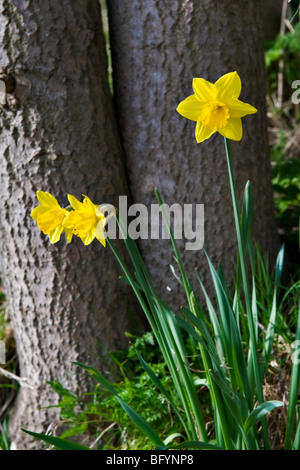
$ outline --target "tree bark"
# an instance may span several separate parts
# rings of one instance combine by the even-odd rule
[[[70,193],[81,199],[82,194],[86,194],[96,203],[118,203],[117,195],[127,193],[122,156],[107,79],[107,62],[98,0],[61,1],[1,0],[0,5],[1,39],[0,70],[14,77],[16,84],[15,90],[7,96],[7,104],[1,108],[0,166],[1,224],[1,266],[5,291],[17,346],[21,377],[27,378],[31,388],[21,388],[10,421],[11,440],[21,449],[36,445],[20,430],[20,426],[41,433],[58,418],[58,410],[44,410],[40,407],[56,404],[58,398],[45,382],[56,379],[75,391],[86,386],[84,375],[79,373],[71,361],[77,361],[103,367],[97,341],[108,350],[125,344],[124,333],[129,326],[127,302],[129,293],[117,278],[120,273],[112,255],[97,242],[86,248],[78,238],[68,245],[63,235],[59,243],[50,246],[48,237],[41,233],[30,216],[31,210],[38,204],[35,194],[38,189],[51,192],[63,206],[69,205],[65,196]]]
[[[240,99],[258,108],[258,113],[243,119],[244,135],[241,142],[231,142],[235,175],[240,199],[247,179],[251,181],[254,195],[255,206],[254,237],[272,258],[277,247],[277,232],[275,227],[268,146],[265,95],[265,77],[260,2],[243,0],[185,0],[168,0],[164,2],[156,0],[125,0],[121,2],[108,0],[115,104],[126,157],[126,163],[132,195],[135,202],[150,204],[155,203],[154,188],[159,187],[165,202],[170,205],[174,203],[205,204],[205,246],[214,263],[221,263],[230,283],[236,256],[236,241],[223,138],[218,133],[198,146],[194,137],[195,123],[184,119],[175,110],[179,103],[189,95],[193,94],[192,81],[193,77],[202,77],[213,82],[225,73],[236,70],[240,75],[243,86]],[[177,309],[183,301],[183,294],[178,289],[178,285],[169,268],[169,264],[173,264],[171,244],[168,240],[143,240],[140,245],[156,287],[163,297]],[[188,273],[194,280],[194,268],[198,267],[206,285],[210,285],[208,267],[202,250],[184,252],[184,262]],[[185,241],[179,241],[179,246],[183,254]]]
[[[283,0],[265,0],[262,3],[262,10],[263,32],[263,36],[265,40],[272,40],[279,34],[280,30],[281,15]]]

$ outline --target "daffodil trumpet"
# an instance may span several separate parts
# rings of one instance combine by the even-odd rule
[[[64,227],[71,230],[73,234],[79,237],[85,245],[89,245],[95,238],[105,247],[106,243],[104,228],[107,220],[100,210],[98,210],[99,205],[94,204],[89,197],[84,195],[84,199],[83,202],[78,201],[74,196],[68,195],[69,202],[73,209],[64,223]]]

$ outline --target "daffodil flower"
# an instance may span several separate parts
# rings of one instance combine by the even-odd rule
[[[218,79],[214,84],[202,78],[193,78],[193,85],[194,94],[182,101],[177,108],[178,113],[186,118],[197,122],[195,132],[197,144],[207,139],[216,132],[229,139],[237,141],[241,140],[242,136],[242,125],[241,118],[246,115],[256,113],[258,110],[249,104],[243,102],[238,99],[241,92],[241,81],[237,72],[231,72]]]
[[[64,223],[64,227],[72,230],[73,234],[81,238],[82,242],[86,245],[89,245],[96,237],[104,247],[106,245],[106,241],[104,231],[104,227],[106,223],[106,218],[99,208],[101,206],[95,204],[85,195],[83,202],[78,201],[74,196],[68,194],[68,199],[73,209]]]
[[[31,217],[36,221],[39,228],[44,234],[49,235],[49,239],[52,244],[58,242],[60,239],[61,233],[64,231],[66,235],[68,243],[70,243],[72,239],[72,230],[63,227],[63,222],[67,219],[69,215],[69,211],[60,207],[56,198],[49,193],[41,191],[37,191],[37,198],[40,203],[40,205],[33,209],[31,213]]]

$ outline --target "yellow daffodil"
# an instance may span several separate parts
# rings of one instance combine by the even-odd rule
[[[243,102],[238,99],[241,92],[241,81],[237,72],[231,72],[218,79],[214,84],[201,78],[193,78],[193,85],[194,94],[182,101],[177,108],[178,113],[186,118],[197,122],[195,132],[195,136],[198,143],[207,139],[213,134],[218,131],[223,136],[229,139],[239,141],[242,137],[242,125],[241,118],[248,114],[256,113],[258,110],[249,104]]]
[[[104,247],[106,245],[106,241],[104,231],[104,227],[106,223],[105,217],[98,208],[99,206],[94,204],[87,196],[84,196],[83,202],[78,201],[74,196],[68,195],[69,202],[73,209],[64,223],[64,227],[72,230],[73,234],[81,238],[82,242],[86,245],[89,245],[96,237]]]
[[[72,239],[72,230],[63,227],[63,222],[68,218],[69,214],[68,210],[61,208],[54,196],[47,192],[37,191],[37,198],[40,203],[40,205],[33,209],[31,213],[31,217],[36,221],[39,228],[44,234],[49,235],[49,239],[51,243],[55,243],[59,241],[61,234],[64,229],[68,242],[70,243]]]

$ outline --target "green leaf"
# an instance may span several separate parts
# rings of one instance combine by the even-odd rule
[[[226,354],[226,362],[233,372],[231,375],[238,381],[239,385],[246,395],[250,402],[250,396],[249,385],[243,350],[241,336],[236,321],[235,317],[230,304],[218,275],[208,255],[204,250],[209,266],[215,290],[219,308],[221,324],[222,324],[222,329],[224,333],[224,342]]]
[[[225,349],[222,332],[217,315],[216,314],[214,308],[205,288],[202,281],[199,273],[197,269],[196,270],[196,274],[204,295],[206,300],[206,304],[208,309],[208,313],[209,313],[211,323],[213,327],[215,338],[216,344],[216,348],[220,357],[225,357]]]
[[[85,365],[75,362],[72,363],[86,370],[101,384],[109,391],[114,395],[116,395],[117,394],[115,390],[111,385],[109,381],[107,381],[101,373],[94,368],[90,366]]]
[[[285,249],[285,245],[283,244],[278,254],[276,262],[275,275],[275,282],[276,286],[278,286],[281,276],[283,268],[284,254]]]
[[[243,242],[244,252],[246,252],[250,241],[252,229],[253,221],[253,198],[251,186],[248,180],[245,187],[241,219],[241,229]]]
[[[264,352],[262,364],[262,368],[267,369],[269,360],[271,353],[273,342],[275,330],[276,323],[277,309],[277,289],[280,279],[283,267],[284,251],[284,244],[283,244],[278,254],[276,262],[275,277],[275,286],[273,296],[273,300],[271,314],[270,316],[264,343]],[[262,369],[262,373],[264,372]]]
[[[296,410],[298,398],[299,389],[300,373],[300,366],[298,357],[293,356],[292,363],[293,361],[292,367],[290,383],[289,400],[287,418],[287,423],[285,439],[285,450],[290,450],[292,446],[292,440],[294,429],[295,424]],[[300,305],[299,303],[298,317],[295,343],[291,344],[296,346],[300,340]],[[300,438],[300,427],[299,429],[300,419],[299,421],[294,442],[294,445],[299,446]]]
[[[296,431],[293,445],[292,449],[295,450],[300,450],[300,419],[298,422]]]
[[[74,363],[82,368],[86,370],[101,384],[109,391],[114,395],[126,413],[138,428],[142,432],[157,446],[165,445],[160,438],[146,421],[134,410],[120,398],[115,390],[107,380],[103,376],[100,372],[93,368],[79,363]]]
[[[262,361],[261,365],[261,369],[262,377],[266,370],[267,370],[269,361],[271,354],[274,337],[275,332],[277,308],[277,299],[276,286],[275,288],[273,298],[272,308],[269,320],[265,338],[264,343],[264,348]]]
[[[213,353],[208,347],[204,341],[201,337],[196,331],[193,326],[189,324],[186,320],[182,318],[177,315],[176,318],[176,320],[180,326],[188,332],[194,339],[200,343],[202,347],[206,350],[211,357],[213,357]]]
[[[212,351],[214,351],[216,357],[218,356],[216,350],[215,345],[211,337],[203,319],[199,316],[195,316],[190,310],[183,306],[182,305],[182,310],[184,313],[192,323],[199,331],[208,344]],[[196,310],[196,306],[193,299],[194,299],[194,295],[192,292],[191,297],[191,303],[195,306],[195,310]]]
[[[169,446],[157,447],[156,450],[161,450],[176,449],[191,449],[212,450],[222,450],[221,448],[212,444],[203,442],[201,441],[186,441],[179,444],[175,444],[175,445],[170,444]]]
[[[165,397],[172,405],[176,410],[177,408],[172,398],[167,391],[159,379],[150,367],[140,355],[136,350],[136,353],[143,367],[148,374],[149,376],[160,391]]]
[[[170,435],[164,440],[164,444],[167,446],[168,446],[170,442],[171,442],[178,437],[184,438],[184,436],[182,434],[178,433],[174,433]]]
[[[49,444],[53,445],[57,448],[61,450],[91,450],[90,448],[61,438],[56,437],[43,434],[37,433],[21,428],[22,431],[28,434]]]
[[[120,397],[116,396],[116,398],[126,413],[142,433],[150,439],[156,446],[160,446],[164,447],[164,443],[151,427],[139,414],[123,401]]]
[[[251,412],[251,413],[246,420],[244,424],[244,429],[246,436],[255,423],[268,413],[274,409],[274,408],[283,406],[284,404],[283,402],[275,400],[271,401],[265,402],[261,404]]]

